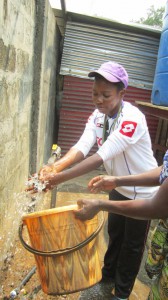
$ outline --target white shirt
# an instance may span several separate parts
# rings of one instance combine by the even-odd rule
[[[157,163],[153,155],[153,152],[151,148],[151,142],[145,117],[143,113],[139,109],[127,102],[123,101],[123,107],[117,119],[109,118],[109,127],[110,131],[107,139],[103,144],[103,128],[105,117],[105,115],[101,113],[96,109],[89,118],[82,136],[74,146],[86,156],[97,140],[98,148],[99,148],[97,152],[102,158],[106,170],[109,175],[122,176],[141,173],[153,169],[157,167]],[[158,187],[129,187],[123,186],[115,188],[118,192],[131,199],[150,198],[158,189]]]

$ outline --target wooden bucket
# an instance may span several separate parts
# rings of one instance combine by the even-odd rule
[[[101,265],[99,256],[98,235],[103,225],[103,213],[101,212],[92,219],[84,222],[76,219],[73,210],[79,209],[77,205],[71,205],[47,210],[26,215],[22,219],[22,223],[19,228],[19,236],[22,243],[26,249],[34,254],[38,272],[43,292],[52,295],[57,295],[73,293],[87,288],[97,283],[101,278]],[[24,224],[26,225],[28,230],[31,246],[24,241],[22,233]]]

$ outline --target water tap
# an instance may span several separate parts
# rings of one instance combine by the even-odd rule
[[[53,144],[52,147],[51,157],[48,159],[48,163],[49,165],[52,164],[61,157],[61,149],[57,144]]]

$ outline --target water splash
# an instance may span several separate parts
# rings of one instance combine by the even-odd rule
[[[4,211],[4,222],[2,225],[2,232],[0,232],[0,246],[1,250],[0,261],[0,268],[4,265],[4,261],[6,266],[12,257],[12,255],[11,250],[14,245],[15,240],[18,235],[18,230],[20,222],[21,222],[22,216],[28,213],[34,212],[37,208],[40,209],[43,207],[44,203],[45,193],[41,192],[39,192],[35,194],[31,194],[27,192],[24,191],[20,193],[14,193],[10,200],[10,206],[7,205],[7,206]]]
[[[40,192],[44,191],[48,182],[46,180],[44,183],[39,180],[38,175],[37,173],[32,176],[29,176],[29,180],[26,181],[25,184],[28,188],[33,187],[34,191],[39,192]]]

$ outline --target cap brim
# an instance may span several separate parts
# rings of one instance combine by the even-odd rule
[[[109,73],[102,71],[93,71],[89,73],[88,76],[89,77],[94,77],[98,74],[105,78],[107,81],[117,83],[115,82],[120,82],[120,80],[113,75]]]

